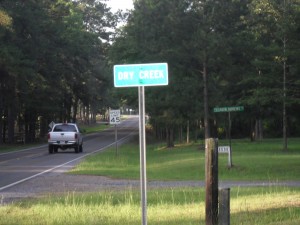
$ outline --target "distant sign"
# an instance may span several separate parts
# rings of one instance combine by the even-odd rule
[[[110,110],[109,115],[110,113],[109,122],[109,123],[114,125],[119,124],[120,124],[120,110]]]
[[[151,86],[168,85],[168,63],[155,63],[153,64],[139,64],[117,65],[114,66],[114,87],[123,87],[146,86]]]
[[[232,106],[230,107],[216,107],[212,110],[216,113],[221,112],[231,112],[240,111],[244,111],[244,106]]]
[[[227,153],[228,155],[228,167],[231,168],[232,166],[231,154],[231,150],[230,146],[219,146],[218,149],[218,153]]]
[[[52,129],[55,124],[55,122],[53,120],[48,126]]]
[[[230,146],[219,146],[218,148],[218,152],[221,153],[228,153],[230,150]]]

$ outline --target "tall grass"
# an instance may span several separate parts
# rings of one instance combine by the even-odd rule
[[[60,196],[49,196],[45,198],[23,202],[7,206],[0,207],[1,225],[17,224],[20,225],[34,225],[41,224],[56,225],[60,224],[65,225],[89,224],[108,225],[117,225],[115,224],[130,225],[141,224],[141,215],[139,191],[130,189],[129,190],[113,192],[89,193],[82,194],[70,193]],[[300,188],[287,188],[265,187],[263,188],[233,188],[231,191],[231,224],[258,225],[276,224],[279,225],[293,225],[300,224]],[[205,224],[204,220],[205,216],[204,193],[204,189],[200,188],[172,188],[168,189],[153,189],[148,192],[148,223],[160,225],[184,225],[188,224],[193,225]]]

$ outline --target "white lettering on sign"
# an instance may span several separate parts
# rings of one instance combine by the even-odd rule
[[[130,80],[128,79],[132,80],[134,75],[134,72],[119,72],[118,75],[118,79],[121,80]]]
[[[139,76],[140,79],[159,79],[164,78],[164,75],[162,70],[148,70],[144,71],[140,71]]]
[[[228,146],[219,146],[218,148],[218,152],[221,153],[229,153],[230,149],[230,147]]]
[[[155,63],[151,64],[138,64],[118,65],[114,65],[114,87],[129,87],[138,86],[136,87],[145,86],[151,86],[168,85],[168,63]]]

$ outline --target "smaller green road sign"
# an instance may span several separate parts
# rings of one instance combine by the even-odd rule
[[[124,87],[145,86],[149,86],[168,85],[168,63],[155,63],[153,64],[139,64],[117,65],[114,66],[114,87]]]
[[[213,112],[217,113],[220,112],[231,112],[240,111],[244,111],[244,106],[233,106],[229,107],[215,107],[213,110]]]

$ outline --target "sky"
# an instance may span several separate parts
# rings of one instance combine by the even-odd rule
[[[110,7],[111,7],[113,12],[117,11],[119,9],[125,10],[127,9],[131,9],[133,8],[133,4],[132,0],[110,0],[105,3]]]

